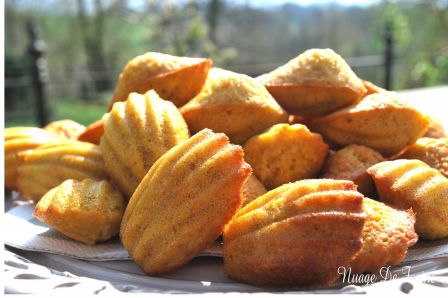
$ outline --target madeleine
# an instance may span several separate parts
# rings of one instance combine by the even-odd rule
[[[379,153],[374,150],[367,147],[354,144],[352,144],[338,151],[327,158],[323,171],[322,177],[325,178],[348,180],[353,181],[357,186],[358,191],[362,193],[366,196],[369,196],[375,194],[375,186],[370,176],[366,170],[371,166],[385,160]]]
[[[400,157],[406,159],[416,159],[420,160],[424,162],[430,166],[440,171],[444,176],[448,177],[448,137],[436,139],[432,138],[425,138],[427,137],[418,139],[416,143],[408,147]]]
[[[258,178],[268,189],[272,189],[286,183],[304,179],[317,177],[322,167],[328,152],[328,146],[319,134],[310,132],[306,126],[299,124],[290,125],[288,124],[278,124],[273,126],[264,133],[254,136],[244,144],[245,160],[252,166],[254,173]]]
[[[67,138],[67,139],[72,140],[77,140],[78,136],[87,128],[85,126],[78,123],[72,120],[66,119],[62,120],[54,121],[48,124],[44,127],[44,130],[50,131]]]
[[[353,103],[362,98],[366,92],[363,82],[356,75],[342,57],[337,54],[331,49],[310,49],[271,72],[256,78],[263,83],[272,95],[285,110],[289,113],[305,116],[311,116],[324,115]]]
[[[104,132],[100,144],[106,169],[112,179],[128,200],[155,161],[171,148],[189,138],[189,130],[181,114],[172,102],[161,99],[155,91],[152,90],[143,95],[131,92],[126,102],[116,102],[111,111],[103,117]]]
[[[100,140],[102,136],[104,133],[104,124],[102,119],[101,119],[94,122],[87,126],[85,130],[80,134],[79,134],[77,139],[80,141],[87,142],[98,145],[100,144]]]
[[[320,133],[330,142],[342,146],[353,144],[363,145],[371,148],[388,157],[398,153],[407,146],[416,142],[418,138],[422,137],[428,128],[429,122],[429,118],[408,105],[403,101],[396,97],[394,93],[389,92],[387,93],[377,93],[366,96],[363,100],[356,104],[345,108],[323,117],[316,118],[309,122],[310,128]]]
[[[224,269],[228,276],[234,280],[261,286],[329,286],[339,278],[338,269],[341,265],[346,267],[362,247],[362,233],[365,217],[362,207],[363,196],[356,191],[356,186],[350,181],[323,179],[312,179],[286,184],[271,191],[253,201],[240,210],[224,229]]]
[[[65,137],[59,135],[49,131],[34,127],[11,127],[4,130],[4,139],[5,183],[5,187],[9,189],[16,189],[17,185],[17,171],[23,160],[21,157],[21,153],[28,151],[47,143],[53,143],[66,141]]]
[[[241,205],[243,198],[243,186],[251,172],[250,166],[244,162],[242,147],[230,144],[228,139],[223,133],[215,133],[208,129],[204,129],[186,141],[179,144],[168,151],[152,166],[141,182],[130,200],[125,212],[120,231],[122,243],[136,263],[149,275],[157,275],[177,268],[186,263],[213,242],[221,233],[225,224],[229,221]]]
[[[53,188],[57,186],[67,179],[74,179],[81,180],[89,178],[93,180],[102,180],[107,179],[107,175],[104,166],[102,155],[99,146],[93,144],[76,141],[64,141],[66,142],[50,143],[38,147],[31,151],[23,152],[20,157],[23,160],[18,169],[17,182],[17,189],[23,196],[36,202],[40,200],[43,195]]]
[[[428,239],[436,239],[443,238],[448,236],[448,179],[435,169],[432,168],[420,160],[410,160],[400,159],[398,160],[381,162],[371,167],[367,170],[374,180],[379,195],[382,201],[391,206],[400,209],[407,209],[412,208],[416,215],[416,223],[415,227],[418,234],[421,238]]]
[[[251,202],[257,198],[265,194],[267,191],[263,184],[258,180],[254,174],[253,174],[251,175],[250,175],[243,188],[243,199],[241,207],[243,207]]]
[[[409,247],[413,245],[417,242],[418,238],[414,228],[415,220],[415,215],[411,209],[407,210],[398,210],[390,207],[382,203],[368,198],[363,198],[363,208],[366,214],[366,218],[362,233],[363,245],[360,251],[351,262],[350,266],[353,274],[358,274],[367,271],[373,273],[378,273],[381,269],[387,265],[398,265],[406,256]]]
[[[70,179],[65,181],[45,194],[37,204],[33,215],[41,221],[70,238],[87,244],[92,245],[98,242],[108,240],[118,234],[121,220],[125,209],[125,202],[121,193],[116,190],[106,180],[98,181],[87,179],[81,181]]]
[[[142,94],[153,89],[163,98],[171,101],[178,107],[182,106],[197,94],[199,93],[206,80],[208,72],[212,64],[210,59],[184,57],[180,57],[154,52],[149,52],[136,57],[129,61],[120,75],[109,109],[110,110],[115,102],[120,101],[125,101],[131,92],[141,93]]]
[[[285,111],[281,108],[268,92],[265,87],[249,76],[219,69],[213,68],[210,72],[209,77],[202,91],[191,101],[180,109],[192,133],[197,132],[205,128],[209,128],[217,132],[223,132],[228,136],[232,143],[238,144],[242,144],[252,136],[262,132],[269,127],[278,123],[286,123],[288,120],[288,116]]]

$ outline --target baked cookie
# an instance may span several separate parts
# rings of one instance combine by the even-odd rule
[[[415,227],[418,234],[421,238],[433,240],[432,239],[444,238],[448,236],[448,179],[435,169],[432,168],[420,160],[410,160],[400,159],[398,160],[381,162],[371,167],[367,170],[374,180],[379,196],[383,202],[395,208],[402,209],[407,209],[411,208],[416,214],[416,223]]]
[[[50,131],[67,138],[69,140],[77,140],[78,136],[87,128],[85,126],[78,123],[72,120],[67,119],[63,120],[54,121],[48,124],[44,127],[44,130]]]
[[[251,172],[250,166],[244,162],[242,148],[228,143],[228,139],[224,134],[205,129],[186,141],[179,144],[168,151],[153,165],[141,182],[130,200],[125,212],[120,231],[122,243],[136,263],[149,275],[157,275],[174,269],[186,263],[213,242],[221,233],[225,224],[229,221],[243,201],[243,186]]]
[[[263,75],[256,78],[263,83],[272,95],[285,110],[289,113],[305,116],[311,116],[324,115],[341,108],[349,105],[361,99],[366,92],[363,82],[359,79],[342,57],[337,54],[331,49],[310,49],[283,65],[269,73]]]
[[[371,196],[375,194],[375,186],[370,176],[366,170],[371,166],[385,160],[379,153],[374,150],[364,146],[353,144],[338,151],[333,155],[328,157],[325,163],[322,176],[323,178],[327,178],[353,181],[357,186],[358,191],[362,193],[366,196]]]
[[[107,178],[100,149],[97,145],[76,141],[64,141],[66,142],[50,143],[34,149],[34,150],[21,153],[20,158],[24,158],[18,169],[17,182],[17,189],[23,196],[36,202],[40,200],[43,195],[53,188],[57,186],[67,179],[74,179],[81,180],[89,178],[96,180],[102,180]]]
[[[366,218],[362,234],[363,241],[363,245],[360,251],[351,262],[350,266],[353,274],[358,274],[367,271],[374,273],[378,273],[385,265],[398,265],[406,256],[408,248],[417,242],[418,236],[415,232],[414,226],[415,222],[415,216],[411,209],[407,210],[398,210],[390,207],[382,203],[368,198],[364,198],[363,203],[363,208],[366,214]]]
[[[365,88],[366,88],[366,95],[377,93],[387,92],[388,91],[384,89],[380,87],[379,87],[371,82],[370,81],[362,80],[363,83]]]
[[[386,93],[377,93],[366,96],[363,100],[356,104],[320,118],[316,118],[309,122],[310,128],[322,134],[328,141],[336,144],[342,146],[353,144],[363,145],[374,149],[383,155],[388,157],[400,152],[407,146],[412,144],[419,138],[423,136],[427,129],[429,124],[429,118],[400,100],[392,91]]]
[[[126,198],[130,198],[140,182],[156,160],[171,148],[189,138],[189,130],[181,114],[172,102],[161,99],[155,91],[151,90],[144,94],[131,93],[126,102],[117,102],[111,111],[103,117],[104,127],[104,132],[100,143],[105,165],[109,174]]]
[[[30,150],[47,143],[52,142],[59,142],[66,141],[66,138],[49,131],[34,127],[12,127],[4,129],[4,142],[5,180],[5,187],[9,189],[16,189],[17,185],[17,170],[21,163],[20,153]]]
[[[437,119],[433,117],[430,117],[430,121],[428,129],[425,134],[424,137],[433,138],[442,138],[447,137],[443,124]]]
[[[277,123],[286,123],[288,120],[288,116],[284,110],[279,106],[262,84],[258,83],[256,80],[245,75],[214,68],[210,72],[209,77],[204,87],[200,93],[180,110],[193,134],[205,128],[209,128],[215,131],[225,133],[230,139],[232,143],[238,144],[242,144],[252,136],[262,132],[269,127]]]
[[[224,269],[228,276],[235,280],[260,286],[329,286],[339,278],[338,269],[341,265],[346,267],[362,247],[362,233],[365,217],[362,207],[363,195],[356,191],[356,186],[350,181],[324,179],[300,180],[299,181],[283,185],[254,200],[239,211],[224,229]]]
[[[100,140],[104,132],[104,127],[103,120],[101,119],[94,122],[87,126],[85,130],[78,136],[78,140],[80,141],[87,142],[98,145],[100,144]]]
[[[243,207],[257,198],[261,196],[267,192],[267,191],[263,184],[258,180],[254,174],[251,174],[244,185],[243,190],[243,199],[241,207]]]
[[[436,139],[432,138],[425,138],[427,137],[418,139],[416,143],[408,147],[405,151],[400,157],[406,159],[416,159],[420,160],[424,162],[430,166],[440,171],[444,176],[448,177],[448,137]]]
[[[268,189],[272,189],[286,183],[309,178],[313,178],[317,176],[322,167],[328,152],[328,146],[319,134],[310,132],[306,126],[299,124],[290,125],[288,124],[278,124],[273,126],[263,133],[255,136],[248,140],[244,145],[245,159],[252,167],[255,174],[258,178]]]
[[[118,234],[121,220],[125,209],[125,202],[121,193],[113,188],[110,183],[104,180],[100,181],[96,181],[89,179],[81,181],[70,179],[65,181],[45,194],[35,207],[34,216],[60,232],[70,238],[91,245],[101,241],[106,241]]]
[[[109,109],[110,110],[114,102],[126,100],[131,92],[134,92],[143,94],[152,89],[153,89],[163,98],[171,101],[178,107],[184,105],[200,91],[206,80],[208,72],[212,64],[210,59],[184,57],[180,57],[154,52],[149,52],[131,59],[125,67],[120,75]]]

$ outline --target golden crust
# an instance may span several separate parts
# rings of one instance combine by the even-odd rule
[[[77,140],[77,138],[86,128],[85,126],[78,123],[72,120],[66,119],[62,120],[54,121],[48,124],[44,127],[44,130],[50,131],[67,138],[67,139],[72,140]]]
[[[437,119],[433,117],[430,117],[430,121],[428,129],[425,134],[424,137],[433,138],[442,138],[447,137],[443,124]]]
[[[22,152],[26,152],[49,142],[61,142],[67,139],[49,131],[34,127],[12,127],[4,129],[4,136],[5,180],[5,187],[9,189],[16,189],[17,185],[17,171],[23,160],[20,156]]]
[[[144,94],[131,93],[126,102],[117,102],[110,113],[105,114],[103,118],[104,126],[104,132],[100,144],[103,155],[105,166],[111,178],[115,182],[126,198],[130,198],[140,182],[156,160],[171,148],[189,138],[189,130],[181,114],[172,102],[161,99],[155,91],[151,90]]]
[[[370,81],[362,80],[363,84],[366,89],[367,90],[366,95],[378,93],[386,92],[388,91],[384,89],[380,87],[379,87],[371,82]]]
[[[204,129],[186,141],[174,147],[162,156],[151,168],[143,179],[130,200],[121,225],[120,235],[123,244],[137,264],[147,273],[151,275],[157,275],[174,269],[184,264],[193,258],[202,250],[212,243],[220,234],[225,224],[229,221],[241,204],[243,184],[251,173],[250,166],[244,162],[242,147],[229,144],[228,138],[223,133],[215,133],[208,129]]]
[[[414,226],[415,222],[415,215],[411,209],[403,211],[392,208],[380,202],[375,201],[368,198],[364,198],[363,203],[363,208],[366,214],[366,219],[362,233],[363,243],[362,248],[352,261],[350,265],[353,274],[358,274],[367,271],[374,273],[378,273],[383,266],[390,265],[397,265],[405,258],[408,248],[417,242],[418,236],[415,232]]]
[[[273,96],[287,112],[305,116],[311,116],[324,115],[343,107],[351,104],[362,98],[366,92],[363,83],[350,68],[343,58],[330,49],[312,49],[307,51],[271,72],[256,78],[262,82]]]
[[[440,171],[444,176],[448,177],[448,137],[438,139],[430,138],[422,138],[418,139],[416,143],[408,147],[405,151],[400,157],[406,159],[416,159],[420,160],[424,162],[430,166]]]
[[[102,119],[101,119],[92,123],[78,136],[78,140],[80,141],[87,142],[98,145],[100,144],[100,140],[104,132],[104,124]]]
[[[84,243],[92,245],[100,241],[106,241],[118,234],[121,220],[125,209],[125,202],[120,192],[114,189],[109,182],[104,180],[100,181],[96,181],[89,179],[81,181],[69,179],[65,181],[45,194],[35,207],[34,216],[68,237]]]
[[[97,145],[76,141],[64,141],[66,142],[48,143],[37,148],[31,151],[21,153],[20,158],[24,159],[18,169],[17,184],[17,189],[23,196],[36,202],[40,200],[43,195],[53,188],[57,186],[67,179],[74,179],[81,180],[89,178],[96,180],[102,180],[107,178],[100,149]]]
[[[236,280],[262,286],[328,286],[339,278],[338,270],[339,266],[348,266],[354,255],[360,250],[362,243],[361,235],[365,217],[362,208],[362,195],[356,191],[355,185],[349,181],[322,179],[304,180],[284,185],[269,192],[247,205],[238,212],[224,230],[224,268],[229,277]]]
[[[379,153],[374,150],[364,146],[352,144],[338,151],[333,155],[328,157],[325,163],[322,176],[324,178],[328,178],[353,181],[357,186],[358,191],[362,193],[366,196],[370,196],[375,194],[375,186],[370,176],[366,170],[371,166],[385,160]]]
[[[432,168],[420,160],[410,160],[401,159],[397,160],[381,162],[371,167],[367,170],[374,180],[379,196],[383,202],[393,207],[401,209],[407,209],[411,208],[416,214],[416,230],[420,237],[427,239],[436,239],[448,236],[448,179],[438,171]]]
[[[153,88],[162,98],[172,101],[178,107],[184,105],[200,91],[206,80],[208,72],[212,64],[210,59],[179,57],[153,52],[149,52],[136,57],[129,61],[120,75],[118,84],[115,91],[109,110],[110,110],[115,102],[126,100],[131,92],[145,93]]]
[[[251,165],[255,174],[262,183],[269,189],[274,188],[286,183],[304,179],[316,177],[321,169],[328,151],[328,145],[326,145],[319,134],[311,133],[306,126],[299,124],[290,125],[288,124],[278,124],[273,126],[265,132],[259,135],[254,136],[245,143],[244,148],[246,161]]]
[[[243,188],[243,199],[241,207],[243,207],[257,198],[261,196],[267,192],[267,191],[263,184],[258,180],[254,174],[253,174],[251,175],[250,175]]]
[[[281,108],[264,87],[255,80],[245,75],[235,73],[219,69],[213,68],[210,72],[209,77],[204,87],[199,94],[188,103],[180,109],[192,133],[198,132],[204,128],[209,128],[215,131],[225,133],[230,139],[232,143],[242,144],[252,136],[260,133],[274,124],[288,121],[288,117],[285,111]]]
[[[377,93],[366,96],[363,100],[356,104],[320,118],[316,118],[309,122],[310,128],[320,133],[328,140],[342,146],[353,144],[363,145],[374,149],[383,155],[388,157],[400,152],[407,146],[412,144],[419,138],[423,136],[429,125],[429,118],[399,99],[392,92],[387,93]]]

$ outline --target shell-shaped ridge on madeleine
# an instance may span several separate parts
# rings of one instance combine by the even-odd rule
[[[430,166],[438,170],[446,177],[448,177],[448,137],[438,138],[439,139],[423,137],[417,140],[417,142],[407,148],[400,157],[406,159],[418,159],[424,162]]]
[[[48,143],[28,152],[23,152],[20,157],[23,160],[18,169],[17,186],[19,192],[25,197],[31,199],[36,202],[40,200],[43,195],[51,189],[57,186],[67,179],[74,179],[81,180],[89,178],[96,180],[102,180],[108,177],[105,170],[102,155],[99,146],[88,143],[76,141],[63,141],[65,142]]]
[[[356,191],[356,187],[351,181],[324,179],[309,179],[286,184],[268,192],[239,210],[224,230],[224,267],[227,274],[233,279],[261,286],[329,286],[339,278],[337,270],[340,266],[348,266],[351,260],[362,247],[361,235],[365,219],[362,204],[363,196]]]
[[[5,129],[4,134],[5,181],[5,187],[9,189],[17,189],[17,171],[23,160],[20,156],[24,152],[32,150],[37,147],[50,142],[59,142],[66,141],[66,138],[49,131],[34,127],[11,127]]]
[[[439,172],[420,160],[412,160],[399,159],[391,161],[385,161],[377,164],[371,167],[367,170],[374,181],[381,201],[393,207],[401,209],[407,209],[412,208],[416,215],[416,220],[415,229],[420,237],[426,239],[438,239],[448,236],[448,179]]]
[[[129,199],[141,180],[156,160],[172,147],[188,139],[189,135],[188,127],[179,111],[171,102],[161,99],[155,91],[151,90],[144,94],[131,93],[126,101],[115,103],[111,111],[103,116],[104,133],[101,139],[101,149],[103,153],[106,169],[111,177],[122,191]]]
[[[35,207],[34,216],[70,238],[92,245],[97,242],[107,240],[118,234],[120,224],[125,208],[125,201],[121,193],[117,190],[106,180],[97,181],[89,179],[79,180],[68,179],[45,194]]]
[[[148,274],[155,275],[172,270],[189,261],[216,239],[220,234],[225,224],[229,221],[243,201],[243,185],[251,173],[250,166],[244,162],[242,147],[230,144],[227,136],[221,133],[215,133],[208,129],[204,129],[187,140],[175,146],[158,159],[145,176],[129,201],[121,226],[120,234],[123,244],[137,264]]]

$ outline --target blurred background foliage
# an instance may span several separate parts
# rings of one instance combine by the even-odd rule
[[[252,75],[258,75],[269,71],[310,48],[332,48],[344,57],[383,55],[384,49],[385,24],[390,24],[395,40],[393,79],[395,89],[402,89],[448,84],[448,0],[420,0],[372,1],[368,4],[358,5],[342,5],[337,2],[306,5],[300,5],[300,0],[293,3],[278,1],[274,4],[264,1],[255,5],[253,1],[221,0],[188,0],[170,1],[118,0],[5,0],[5,94],[6,126],[22,124],[34,124],[32,91],[29,87],[29,60],[27,52],[29,41],[26,29],[27,22],[32,18],[39,25],[41,38],[47,43],[47,58],[49,73],[49,96],[51,100],[52,119],[71,118],[86,124],[98,119],[104,112],[120,72],[128,60],[147,51],[158,51],[176,55],[211,57],[217,66]],[[383,86],[383,69],[381,65],[354,65],[354,70],[363,78]]]

